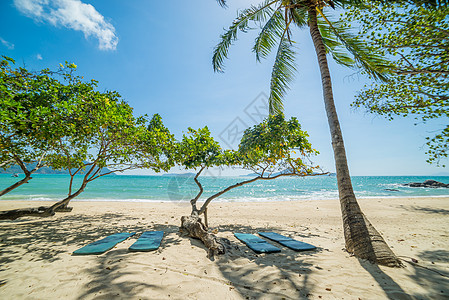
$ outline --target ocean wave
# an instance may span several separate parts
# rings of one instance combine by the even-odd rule
[[[103,177],[91,183],[82,194],[72,201],[117,201],[140,202],[187,202],[198,193],[198,188],[190,178],[175,181],[163,176],[120,176],[118,177]],[[253,183],[234,189],[218,198],[213,202],[253,202],[339,199],[335,177],[327,177],[295,178],[284,178],[277,180]],[[421,182],[427,179],[432,179],[442,182],[449,182],[449,177],[419,177],[403,176],[391,177],[369,176],[357,177],[351,177],[357,198],[396,197],[420,197],[449,196],[449,189],[414,188],[402,185],[409,182]],[[67,196],[67,178],[63,176],[39,175],[27,184],[22,186],[6,195],[2,196],[0,200],[58,201]],[[225,177],[215,178],[203,177],[201,181],[205,190],[202,196],[202,200],[231,185],[243,180],[238,177]],[[0,183],[6,185],[10,177],[0,176]]]

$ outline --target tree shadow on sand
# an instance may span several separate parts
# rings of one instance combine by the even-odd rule
[[[281,249],[281,253],[263,254],[257,254],[240,242],[232,242],[227,244],[227,253],[216,260],[217,265],[224,278],[246,299],[257,299],[266,298],[281,299],[285,298],[298,299],[306,298],[310,295],[315,285],[309,281],[310,274],[319,266],[314,266],[306,260],[319,254],[323,249],[317,249],[312,251],[296,252],[281,245],[275,242],[265,239],[270,243]],[[299,234],[293,231],[280,230],[277,228],[269,228],[265,227],[261,228],[239,225],[231,225],[229,226],[220,226],[220,231],[228,236],[236,232],[240,232],[256,234],[261,231],[275,231],[286,236],[293,235],[297,238],[307,238],[315,236],[311,234]]]
[[[136,265],[136,263],[131,261],[138,253],[133,252],[131,256],[128,249],[114,249],[95,257],[94,264],[84,271],[83,275],[87,276],[92,279],[86,285],[85,292],[78,296],[77,299],[136,299],[137,295],[145,294],[146,288],[155,291],[160,290],[163,294],[163,286],[146,282],[146,280],[142,280],[142,276],[149,276],[148,272],[143,272],[135,268],[129,267],[129,265]],[[167,236],[167,234],[178,231],[178,226],[162,225],[156,225],[150,230],[161,230],[165,232],[164,237],[158,252],[162,252],[164,248],[179,244],[179,239]],[[140,255],[148,255],[148,252],[141,252]],[[140,296],[139,299],[145,299]]]
[[[449,272],[447,267],[449,262],[449,251],[445,250],[430,250],[426,251],[423,251],[418,254],[418,263],[412,263],[408,266],[413,269],[414,274],[410,275],[410,278],[418,284],[422,286],[426,286],[428,290],[427,290],[426,294],[419,294],[413,295],[419,299],[449,299]]]
[[[382,288],[389,299],[406,300],[410,300],[415,299],[408,294],[388,275],[376,264],[371,263],[365,260],[359,259],[360,264],[376,281],[381,288]]]
[[[423,207],[415,206],[409,206],[402,205],[398,206],[408,211],[415,212],[422,212],[432,214],[449,215],[449,210],[440,208]]]
[[[440,266],[435,262],[448,263],[449,251],[443,250],[437,250],[433,251],[423,251],[418,256],[419,260],[414,262],[411,260],[404,260],[406,268],[411,268],[412,274],[408,275],[416,284],[427,288],[425,293],[414,293],[408,294],[388,275],[377,265],[363,260],[359,260],[361,265],[377,282],[389,299],[407,300],[410,299],[449,299],[449,273],[445,267]]]
[[[172,225],[149,224],[140,218],[132,217],[126,214],[116,213],[106,213],[98,215],[70,214],[43,219],[24,218],[17,222],[2,223],[0,233],[0,272],[8,269],[8,264],[14,261],[19,261],[28,256],[31,261],[41,262],[43,264],[56,263],[63,258],[60,254],[68,254],[72,251],[94,241],[119,232],[137,232],[132,239],[137,239],[142,232],[149,230],[163,230],[165,235],[160,247],[160,251],[167,247],[179,244],[179,238],[167,235],[178,232],[179,227]],[[92,265],[88,264],[82,274],[74,274],[74,278],[78,276],[91,278],[87,284],[86,292],[79,296],[79,299],[85,299],[95,295],[95,299],[107,299],[120,298],[131,299],[147,288],[155,289],[162,288],[141,281],[130,279],[139,277],[129,275],[138,274],[132,269],[124,267],[131,257],[128,249],[115,248],[101,255],[94,255]],[[6,284],[6,280],[0,280],[0,285]]]
[[[225,255],[221,255],[211,259],[218,268],[224,280],[213,276],[195,274],[185,270],[179,270],[169,266],[162,269],[159,265],[145,264],[139,264],[138,260],[134,261],[126,249],[114,249],[95,258],[95,264],[86,271],[85,275],[91,278],[84,293],[77,298],[84,299],[93,297],[97,299],[110,299],[117,298],[130,299],[145,294],[145,289],[150,289],[152,293],[161,295],[167,293],[166,286],[154,282],[158,275],[164,275],[168,271],[184,275],[189,275],[200,280],[209,280],[222,283],[240,294],[243,299],[300,299],[309,298],[315,285],[309,280],[311,273],[320,268],[306,261],[319,254],[323,249],[305,252],[296,252],[271,241],[269,242],[282,249],[282,253],[266,254],[257,254],[238,241],[232,241],[222,238],[226,245],[227,251]],[[188,239],[197,252],[203,249],[205,258],[208,250],[201,241],[186,237],[182,237],[177,226],[169,226],[159,225],[154,229],[177,234],[164,237],[159,252],[163,253],[165,247],[176,246],[181,239]],[[314,237],[313,233],[300,235],[295,232],[265,227],[261,228],[246,226],[231,225],[233,226],[221,226],[217,236],[230,236],[234,232],[240,232],[255,233],[259,231],[275,231],[287,236],[293,234],[298,238]],[[137,277],[132,275],[146,276],[140,280],[130,280]],[[189,284],[200,284],[193,281]]]
[[[118,232],[141,232],[147,230],[148,224],[144,223],[140,218],[133,218],[126,214],[114,213],[104,213],[106,214],[96,215],[69,214],[57,218],[41,219],[31,219],[19,222],[3,223],[0,228],[0,265],[3,266],[6,264],[19,259],[28,254],[33,254],[33,261],[41,261],[47,263],[51,263],[60,259],[59,254],[67,253],[67,247],[74,246],[80,247],[96,240]],[[167,225],[151,225],[152,230],[163,230],[167,231]],[[133,225],[125,225],[119,224],[123,221],[132,221]],[[169,231],[177,230],[177,226],[171,226],[176,228],[168,228]],[[102,225],[91,226],[95,223]]]
[[[256,227],[235,224],[220,226],[217,236],[231,238],[226,244],[227,254],[215,258],[214,263],[225,280],[218,280],[240,294],[242,298],[251,299],[271,298],[276,299],[303,299],[309,297],[316,288],[310,275],[321,268],[312,263],[325,249],[302,252],[296,252],[272,241],[267,241],[283,250],[279,253],[267,254],[257,254],[233,237],[233,232],[256,233],[260,231],[273,231],[313,244],[313,238],[318,236],[302,228],[293,228],[285,230],[273,227]],[[164,238],[158,251],[162,253],[166,248],[178,245],[183,238],[178,233],[179,227],[174,225],[150,224],[145,220],[120,213],[107,213],[98,215],[86,215],[74,214],[60,215],[56,218],[22,221],[9,224],[3,223],[0,227],[0,271],[6,270],[9,263],[27,256],[32,260],[44,263],[54,263],[61,259],[61,254],[66,254],[93,241],[118,232],[137,232],[133,239],[146,230],[161,230],[165,232]],[[166,271],[152,264],[137,266],[136,254],[130,255],[128,249],[118,247],[103,254],[88,258],[89,264],[79,276],[88,279],[83,293],[78,299],[92,298],[99,299],[126,298],[132,299],[150,289],[156,293],[164,293],[164,286],[153,282],[153,276]],[[361,266],[378,282],[390,299],[448,299],[449,274],[446,269],[448,263],[449,251],[445,250],[423,251],[418,255],[419,264],[408,264],[406,268],[411,268],[410,278],[418,284],[428,288],[425,294],[417,294],[407,295],[398,284],[379,267],[364,261],[360,261]],[[192,246],[204,251],[205,257],[208,251],[200,241],[189,239]],[[173,270],[173,272],[183,273],[182,270]],[[4,278],[0,284],[5,284]]]

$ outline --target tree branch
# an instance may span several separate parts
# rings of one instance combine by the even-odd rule
[[[399,70],[394,72],[399,75],[404,75],[408,74],[408,75],[427,74],[440,74],[449,75],[449,71],[445,70],[438,70],[420,69],[416,69],[412,70]]]
[[[197,201],[200,197],[202,194],[204,190],[201,183],[199,182],[198,178],[201,173],[205,168],[203,165],[200,170],[195,176],[194,179],[195,182],[198,186],[200,190],[196,196],[194,197],[196,198],[191,199],[190,202],[192,206],[192,214],[194,214],[198,213],[198,210],[196,206]]]
[[[311,174],[303,175],[299,174],[294,171],[295,172],[287,173],[283,173],[276,175],[272,177],[266,177],[260,176],[253,178],[249,180],[243,181],[230,186],[219,192],[209,197],[203,204],[201,208],[198,213],[198,215],[200,215],[204,213],[207,208],[207,207],[212,200],[233,189],[256,181],[259,180],[272,180],[280,177],[289,176],[296,176],[301,177],[312,176],[316,176],[328,174],[328,173],[315,174]]]
[[[31,175],[30,174],[30,173],[26,167],[24,163],[17,155],[13,154],[13,156],[16,162],[25,174],[27,176]]]
[[[125,168],[113,170],[112,171],[101,174],[93,178],[89,179],[89,181],[92,181],[96,179],[104,176],[109,175],[113,173],[126,171],[127,170],[134,169],[134,167],[132,166],[130,166]]]
[[[8,164],[15,161],[13,160],[15,159],[10,159],[5,161],[1,163],[0,164],[0,168],[2,168],[2,167],[7,165]]]
[[[440,27],[433,26],[431,23],[425,23],[427,24],[422,23],[420,24],[415,24],[413,25],[420,27],[429,28],[439,31],[437,32],[443,33],[447,36],[449,37],[449,31],[446,30]],[[384,22],[391,23],[399,23],[407,25],[409,24],[409,22],[400,20],[393,20],[385,19]]]
[[[422,94],[430,98],[434,99],[434,101],[430,103],[430,105],[434,105],[439,103],[440,102],[449,100],[449,96],[443,95],[436,95],[432,94],[419,90],[411,90],[414,92]],[[428,106],[428,104],[427,104],[423,106]],[[420,107],[422,106],[417,106]]]

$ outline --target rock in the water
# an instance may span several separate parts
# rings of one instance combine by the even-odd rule
[[[447,184],[433,180],[427,180],[422,183],[416,182],[412,183],[404,184],[405,186],[414,187],[421,187],[434,188],[438,188],[442,187],[445,188],[449,188],[449,184]]]
[[[426,185],[429,185],[439,187],[449,187],[449,184],[445,184],[434,180],[428,180],[424,181],[425,186]]]

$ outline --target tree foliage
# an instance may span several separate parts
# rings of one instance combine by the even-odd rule
[[[270,113],[275,114],[283,112],[283,99],[293,80],[296,72],[296,43],[293,39],[293,31],[295,27],[299,29],[307,28],[310,7],[315,7],[319,17],[318,26],[328,53],[332,55],[336,62],[345,66],[353,68],[360,68],[375,77],[384,80],[386,79],[385,74],[389,69],[388,62],[375,53],[370,52],[365,43],[361,42],[351,31],[346,28],[344,23],[337,20],[332,20],[333,10],[336,6],[342,7],[346,5],[348,1],[341,0],[335,1],[296,1],[266,0],[258,5],[253,5],[249,8],[240,11],[236,18],[225,32],[220,36],[220,41],[215,47],[212,62],[214,71],[223,73],[225,60],[228,56],[230,46],[237,40],[239,32],[247,32],[253,29],[259,29],[253,48],[257,61],[267,57],[272,51],[276,53],[271,76],[269,101]],[[226,5],[226,1],[218,1],[222,5]],[[360,2],[352,1],[356,4]]]
[[[2,167],[17,163],[25,168],[25,164],[39,159],[38,166],[46,165],[56,169],[66,169],[71,173],[67,197],[44,211],[40,210],[30,211],[35,214],[47,215],[60,207],[66,206],[70,200],[79,195],[85,188],[88,183],[98,178],[112,173],[139,168],[149,168],[156,171],[168,170],[174,163],[173,145],[174,137],[164,125],[160,116],[156,114],[149,121],[147,116],[134,117],[132,109],[116,91],[98,92],[96,80],[86,81],[74,74],[76,65],[67,63],[55,72],[45,69],[34,74],[23,68],[13,69],[14,60],[5,57],[1,63],[0,136]],[[83,176],[79,187],[73,188],[75,175]],[[16,217],[28,211],[15,212],[10,215],[1,214],[5,217]],[[31,171],[24,169],[28,179]]]
[[[447,123],[449,116],[449,8],[443,6],[438,8],[412,5],[404,3],[400,4],[392,4],[388,2],[370,1],[367,5],[361,8],[353,8],[345,14],[346,21],[350,24],[359,24],[360,35],[364,37],[371,51],[391,59],[394,71],[388,82],[371,84],[359,93],[353,106],[366,108],[368,112],[382,115],[391,120],[398,116],[406,117],[411,116],[424,123],[433,119],[440,119]],[[449,125],[445,125],[433,136],[427,137],[428,155],[427,162],[440,164],[440,160],[448,156],[449,134]]]
[[[307,139],[308,133],[302,130],[297,118],[292,118],[287,121],[282,113],[277,115],[271,115],[262,122],[246,130],[240,142],[237,154],[240,167],[253,172],[261,177],[267,178],[282,174],[301,176],[313,175],[315,170],[319,169],[319,166],[313,166],[309,158],[318,154]]]
[[[173,137],[163,124],[160,116],[155,114],[148,124],[146,116],[134,117],[132,108],[125,102],[121,98],[117,92],[100,92],[93,90],[85,95],[77,105],[73,106],[70,115],[75,132],[74,136],[67,136],[59,141],[58,152],[54,154],[53,167],[68,169],[71,177],[69,188],[68,197],[54,205],[52,209],[62,206],[66,206],[68,202],[82,192],[88,183],[100,177],[113,173],[140,168],[148,168],[158,172],[163,170],[167,171],[173,164],[171,149]],[[73,178],[78,174],[83,176],[82,182],[76,191],[72,191]],[[108,168],[108,172],[102,172],[103,168]]]
[[[187,169],[208,168],[212,167],[232,164],[232,151],[224,151],[219,144],[212,136],[207,126],[196,130],[189,127],[187,133],[183,135],[182,140],[177,143],[176,160],[180,165]]]
[[[197,170],[194,180],[199,189],[198,193],[191,201],[192,211],[190,216],[182,216],[181,221],[181,230],[192,237],[201,239],[209,251],[209,256],[225,253],[225,247],[223,242],[207,229],[207,207],[215,199],[235,188],[260,180],[270,180],[285,176],[306,176],[319,175],[312,171],[318,168],[312,166],[308,159],[317,153],[307,140],[307,133],[301,130],[299,123],[296,118],[286,121],[282,113],[275,116],[271,115],[261,123],[245,131],[237,151],[229,150],[223,150],[210,134],[207,127],[197,130],[190,128],[188,132],[179,143],[177,147],[177,162],[186,168]],[[197,203],[203,192],[203,187],[199,179],[204,168],[217,167],[229,166],[249,170],[255,173],[253,178],[231,185],[205,199],[201,207],[197,207]],[[205,218],[205,224],[203,224],[200,217],[203,213]]]
[[[214,140],[207,126],[196,130],[189,127],[187,133],[183,135],[182,139],[176,143],[175,150],[175,163],[187,169],[196,170],[196,174],[194,180],[199,189],[198,194],[191,200],[192,210],[192,214],[199,215],[199,210],[196,205],[204,190],[202,185],[198,178],[204,170],[213,167],[229,166],[234,164],[235,158],[235,152],[230,150],[223,150],[217,141]]]
[[[177,145],[177,163],[186,168],[198,170],[194,180],[199,189],[198,194],[191,200],[192,208],[192,214],[197,215],[203,214],[212,200],[237,187],[259,180],[270,180],[285,176],[307,176],[318,175],[314,172],[320,166],[313,166],[309,159],[318,153],[307,140],[308,134],[302,130],[297,118],[292,118],[287,121],[282,113],[275,116],[271,115],[261,123],[247,129],[242,138],[237,151],[231,150],[223,150],[211,135],[207,127],[196,130],[190,128]],[[245,169],[255,173],[254,178],[232,185],[208,197],[199,209],[196,205],[203,192],[203,187],[198,178],[205,169],[213,167],[226,167],[224,166]]]
[[[67,121],[67,115],[71,106],[71,101],[81,96],[93,83],[84,83],[74,78],[72,74],[76,67],[74,64],[67,63],[55,71],[44,69],[38,72],[32,72],[22,67],[15,67],[15,60],[4,56],[0,62],[0,167],[5,168],[15,164],[19,165],[25,174],[25,178],[0,193],[1,195],[26,182],[31,178],[31,174],[43,166],[54,166],[53,156],[57,151],[59,140],[66,136],[73,135],[73,129]],[[35,163],[34,169],[28,169],[28,163]],[[60,80],[69,82],[65,84]]]
[[[12,158],[14,160],[9,164],[16,164],[15,157],[22,158],[22,162],[29,162],[38,160],[49,148],[53,143],[57,135],[52,126],[41,126],[54,122],[54,115],[51,111],[52,107],[52,100],[54,100],[55,91],[59,91],[60,85],[58,81],[50,77],[49,70],[43,70],[38,74],[34,74],[23,68],[18,68],[14,69],[14,60],[10,58],[4,57],[0,63],[1,70],[0,76],[0,140],[1,158],[2,162],[7,161]],[[42,139],[49,139],[48,143]],[[4,168],[9,165],[3,165]]]

